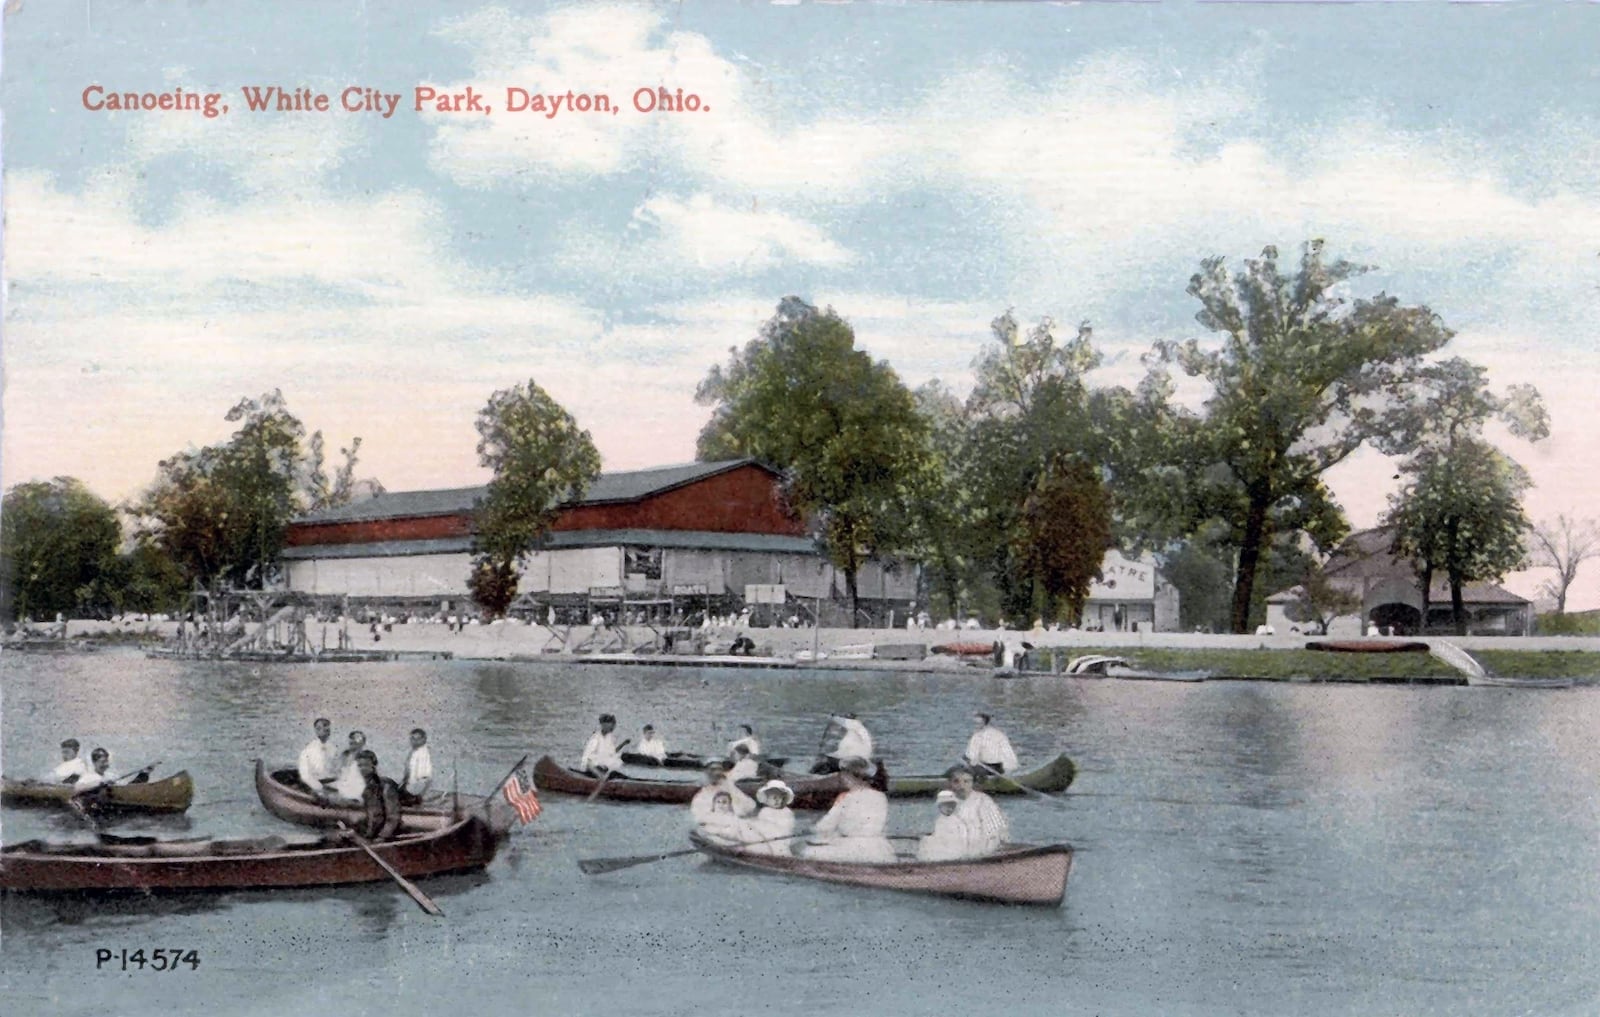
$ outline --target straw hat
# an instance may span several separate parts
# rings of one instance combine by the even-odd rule
[[[787,807],[794,799],[794,794],[787,784],[780,780],[772,780],[762,786],[757,793],[757,800],[765,798],[769,792],[777,792],[781,797],[781,807]]]

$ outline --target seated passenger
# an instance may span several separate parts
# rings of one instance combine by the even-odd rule
[[[728,776],[729,780],[735,782],[755,779],[758,775],[758,761],[751,755],[747,744],[739,743],[734,750],[734,761]]]
[[[639,755],[647,757],[658,763],[663,763],[669,753],[663,739],[657,735],[652,725],[647,724],[642,729],[640,742],[635,750]]]
[[[795,797],[792,791],[783,781],[773,780],[762,786],[756,796],[759,806],[756,812],[743,823],[742,837],[746,851],[752,853],[785,856],[790,855],[795,823],[793,811],[789,807]]]
[[[916,858],[920,861],[947,861],[967,857],[966,826],[956,814],[957,800],[953,792],[947,789],[938,792],[937,799],[938,816],[935,820],[933,832],[920,839]]]
[[[848,789],[838,796],[829,812],[816,824],[802,852],[803,857],[819,860],[870,863],[891,863],[896,860],[893,847],[885,835],[888,810],[887,795],[869,785],[872,767],[865,758],[850,757],[840,762],[840,774]]]

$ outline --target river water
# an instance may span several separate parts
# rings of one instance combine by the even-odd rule
[[[437,770],[466,790],[490,787],[524,751],[574,758],[601,711],[617,712],[625,735],[652,721],[673,746],[703,751],[727,743],[739,721],[753,722],[772,754],[812,754],[827,711],[854,710],[870,725],[892,770],[931,772],[961,752],[975,709],[993,713],[1028,767],[1066,750],[1081,770],[1065,804],[1002,800],[1018,841],[1068,841],[1078,849],[1063,907],[1028,910],[928,899],[728,871],[692,855],[594,878],[579,874],[576,858],[658,852],[686,846],[683,811],[546,797],[544,815],[519,831],[485,874],[425,881],[448,917],[430,919],[394,886],[98,900],[8,896],[0,900],[0,1009],[9,1014],[428,1014],[645,1016],[658,1014],[1331,1015],[1595,1015],[1600,1003],[1600,689],[1538,690],[969,678],[910,674],[619,668],[465,662],[276,667],[148,660],[129,651],[54,657],[8,654],[2,661],[4,772],[24,776],[47,769],[63,736],[107,746],[126,768],[161,759],[194,775],[197,801],[185,821],[138,821],[118,828],[174,836],[294,833],[254,801],[250,759],[292,761],[321,713],[334,719],[336,738],[362,727],[386,770],[400,767],[409,728],[428,727]],[[196,949],[201,966],[168,973],[96,970],[96,949]],[[5,809],[3,840],[84,836],[70,818]],[[890,832],[919,833],[931,826],[931,803],[894,803]]]

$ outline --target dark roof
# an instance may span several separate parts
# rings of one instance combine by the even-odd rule
[[[1483,582],[1471,582],[1463,585],[1463,602],[1469,604],[1495,604],[1524,605],[1532,602],[1496,584]],[[1432,584],[1429,596],[1430,608],[1451,603],[1450,589],[1447,580],[1437,579]]]
[[[297,523],[334,523],[463,514],[471,511],[487,490],[484,486],[383,493],[369,499],[309,513],[297,519]],[[602,473],[577,504],[588,505],[623,503],[637,501],[747,465],[768,469],[750,458],[707,463],[694,463],[631,471]]]
[[[555,531],[548,534],[545,548],[551,550],[616,546],[633,546],[807,554],[818,554],[816,546],[811,538],[757,533],[729,533],[705,531],[624,530]],[[349,544],[308,545],[284,548],[281,557],[286,560],[335,559],[469,553],[473,547],[471,537],[446,538]]]

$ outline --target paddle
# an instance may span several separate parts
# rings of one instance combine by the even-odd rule
[[[652,855],[583,859],[578,860],[579,869],[586,875],[597,875],[667,859],[699,853],[699,848],[690,848]],[[809,831],[760,841],[740,846],[745,847],[791,840],[811,835]]]
[[[594,801],[607,782],[618,771],[614,769],[608,769],[586,799],[586,803]],[[620,755],[622,749],[631,742],[631,738],[626,739],[616,747],[616,752]]]
[[[976,762],[969,764],[975,767],[1021,791],[1025,796],[1032,799],[1046,801],[1059,806],[1065,804],[1058,798],[1045,794],[1027,786],[980,762]]]
[[[371,844],[348,827],[344,822],[340,821],[337,825],[341,832],[365,851],[373,861],[377,864],[429,914],[438,917],[444,917],[442,910],[418,888],[403,876],[378,854]]]
[[[108,783],[115,785],[143,774],[147,774],[164,761],[158,760],[136,770],[129,772]]]

